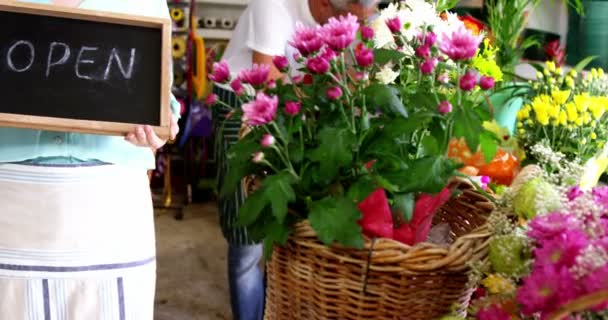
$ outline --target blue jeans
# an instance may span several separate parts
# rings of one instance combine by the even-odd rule
[[[263,317],[265,296],[264,277],[260,268],[260,264],[263,253],[263,247],[260,243],[259,245],[245,245],[241,246],[233,245],[229,245],[228,254],[228,272],[233,320],[261,320]]]

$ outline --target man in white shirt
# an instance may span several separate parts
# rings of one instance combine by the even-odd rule
[[[293,66],[297,65],[292,57],[297,50],[288,44],[295,33],[296,23],[312,26],[326,23],[330,17],[351,13],[363,20],[376,9],[377,0],[252,0],[240,19],[222,59],[226,61],[234,78],[242,70],[251,68],[253,64],[264,64],[270,67],[269,79],[276,79],[282,76],[279,70],[273,65],[272,58],[278,55],[285,55]],[[223,233],[229,244],[228,261],[228,269],[232,308],[234,320],[259,320],[263,318],[264,295],[263,275],[259,267],[262,254],[262,246],[251,241],[245,228],[235,227],[238,215],[238,209],[245,197],[240,189],[236,194],[228,197],[220,197],[219,202],[220,222]],[[227,149],[238,140],[241,123],[234,120],[225,121],[228,110],[216,105],[213,110],[217,113],[214,117],[222,131],[218,133],[218,185],[221,190],[224,175],[227,170],[227,162],[224,155]],[[241,107],[233,91],[223,86],[215,85],[214,92],[222,101],[237,109]]]

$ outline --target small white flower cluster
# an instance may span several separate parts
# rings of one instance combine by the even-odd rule
[[[584,277],[594,272],[598,269],[608,264],[608,252],[601,247],[591,244],[577,257],[574,266],[572,266],[570,270],[574,276],[579,279]]]
[[[581,195],[572,201],[564,201],[565,205],[564,212],[567,212],[575,216],[578,220],[582,222],[584,231],[592,238],[596,238],[602,236],[604,233],[603,225],[601,223],[601,218],[605,213],[605,208],[596,202],[592,193],[587,192]]]
[[[538,160],[540,166],[544,168],[550,168],[551,170],[546,175],[547,181],[559,187],[559,186],[572,185],[578,183],[584,172],[584,167],[579,162],[567,160],[565,155],[562,153],[553,151],[545,141],[543,141],[532,146],[530,150],[533,157]]]

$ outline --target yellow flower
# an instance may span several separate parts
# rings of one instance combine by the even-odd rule
[[[544,69],[543,72],[544,76],[548,76],[546,77],[550,76],[550,71],[546,69]]]
[[[526,119],[526,124],[529,126],[533,126],[534,124],[534,122],[532,120],[528,119],[527,121]]]
[[[566,111],[562,110],[561,110],[559,114],[558,120],[560,125],[564,126],[568,125],[567,124],[568,117]]]
[[[574,103],[570,102],[565,105],[567,115],[569,123],[570,122],[575,122],[578,117],[578,113],[576,107]]]
[[[605,73],[604,75],[604,70],[601,68],[599,68],[598,71],[598,76],[600,79],[604,77]]]
[[[575,124],[579,127],[583,125],[583,119],[582,117],[578,117],[575,121]]]
[[[549,78],[548,81],[550,85],[556,84],[554,83],[556,82],[555,78]]]
[[[563,75],[563,71],[561,67],[557,67],[559,68],[556,68],[555,73],[559,75]]]
[[[554,62],[552,61],[547,61],[546,64],[546,66],[549,72],[555,72],[556,70],[556,66]]]
[[[593,115],[594,119],[599,119],[606,112],[606,108],[608,100],[604,97],[593,97],[592,102],[589,106],[589,110]]]
[[[593,132],[590,134],[590,138],[593,140],[596,140],[597,138],[597,136],[595,132]]]
[[[523,128],[523,123],[521,122],[517,122],[517,128]]]
[[[539,70],[536,74],[537,79],[542,79],[543,77],[543,72],[542,74]]]
[[[486,38],[484,41],[484,49],[482,54],[480,50],[478,50],[477,54],[473,59],[473,66],[478,70],[481,75],[493,77],[496,82],[502,81],[503,77],[503,73],[501,69],[496,62],[496,52],[499,49],[491,46],[489,39]]]
[[[574,88],[575,84],[574,80],[571,76],[567,76],[565,82],[566,80],[566,84],[568,88]]]
[[[592,68],[591,71],[590,75],[590,79],[593,79],[598,77],[598,70],[596,68]]]
[[[571,92],[569,91],[571,90],[563,90],[565,91],[559,90],[561,91],[556,91],[552,92],[552,96],[553,100],[556,104],[561,105],[565,104],[569,97]]]
[[[519,129],[518,131],[520,135],[526,134],[524,133],[526,132],[525,129],[521,128],[523,129]]]
[[[585,94],[575,95],[573,99],[577,109],[579,112],[583,112],[588,110],[590,103],[591,105],[591,100],[588,94],[584,93]]]
[[[569,73],[570,76],[574,78],[576,78],[578,74],[576,70],[575,69],[571,69],[571,71]]]
[[[501,276],[496,274],[492,274],[483,280],[482,279],[482,284],[486,287],[491,294],[503,294],[507,295],[511,294],[515,292],[516,288],[512,281]]]
[[[549,124],[549,117],[545,110],[539,112],[535,112],[536,114],[536,119],[541,125],[545,126]]]
[[[586,112],[580,116],[584,119],[583,120],[584,124],[588,125],[592,120],[592,116],[591,113],[587,112]]]

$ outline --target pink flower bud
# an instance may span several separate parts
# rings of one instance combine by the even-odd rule
[[[355,80],[358,81],[364,81],[369,79],[369,74],[366,72],[357,72],[355,75]]]
[[[296,115],[300,112],[301,106],[301,102],[288,101],[285,105],[285,113],[291,116],[295,116]]]
[[[425,45],[430,47],[434,45],[435,44],[437,39],[437,35],[436,34],[432,32],[428,32],[425,37],[424,42]]]
[[[371,28],[367,26],[362,26],[360,29],[361,37],[364,41],[373,39],[374,35],[374,30]]]
[[[273,63],[278,70],[282,72],[286,71],[287,70],[289,66],[289,62],[287,58],[284,56],[274,56],[273,59]]]
[[[218,97],[216,94],[212,93],[208,95],[205,100],[205,104],[208,106],[212,106],[216,104]]]
[[[329,61],[327,62],[334,60],[336,57],[336,55],[335,51],[328,47],[326,47],[322,52],[321,56],[326,60]]]
[[[342,95],[342,91],[340,87],[332,87],[327,90],[327,97],[331,100],[338,100]]]
[[[422,58],[426,58],[430,56],[430,47],[426,45],[421,45],[423,46],[418,47],[415,51],[416,56]]]
[[[446,114],[451,112],[452,110],[452,106],[450,102],[446,100],[442,101],[441,101],[438,107],[438,111],[442,114]]]
[[[399,33],[402,27],[401,21],[400,21],[399,17],[395,17],[386,21],[386,24],[392,33]]]
[[[355,54],[355,58],[357,62],[357,63],[360,67],[364,68],[368,67],[372,65],[374,61],[374,55],[373,50],[366,47],[363,45],[361,45],[356,47]]]
[[[295,77],[294,75],[292,79],[294,83],[294,84],[298,84],[302,83],[304,76],[302,75],[295,75]]]
[[[232,81],[230,85],[232,89],[235,93],[237,96],[241,96],[244,92],[244,88],[240,80],[237,78]]]
[[[468,72],[460,78],[459,84],[460,88],[464,91],[470,91],[474,89],[477,83],[476,75],[472,72]]]
[[[434,58],[427,58],[420,66],[420,70],[423,74],[427,75],[432,74],[437,64],[437,60]]]
[[[262,138],[261,142],[260,143],[262,147],[267,148],[268,148],[274,145],[275,143],[275,137],[270,134],[265,134]]]
[[[268,80],[267,88],[270,89],[276,89],[276,81],[274,80],[270,80],[269,82]]]
[[[330,68],[330,65],[328,61],[324,58],[320,56],[312,58],[307,61],[307,68],[312,72],[316,74],[323,74],[328,72]]]
[[[252,157],[252,161],[257,164],[262,163],[260,162],[264,161],[264,153],[262,152],[255,152]]]
[[[446,73],[442,73],[437,76],[437,80],[441,83],[443,84],[447,84],[449,81],[449,75]]]
[[[495,81],[493,77],[483,76],[480,77],[479,83],[480,87],[484,90],[488,90],[493,88],[495,84]]]

